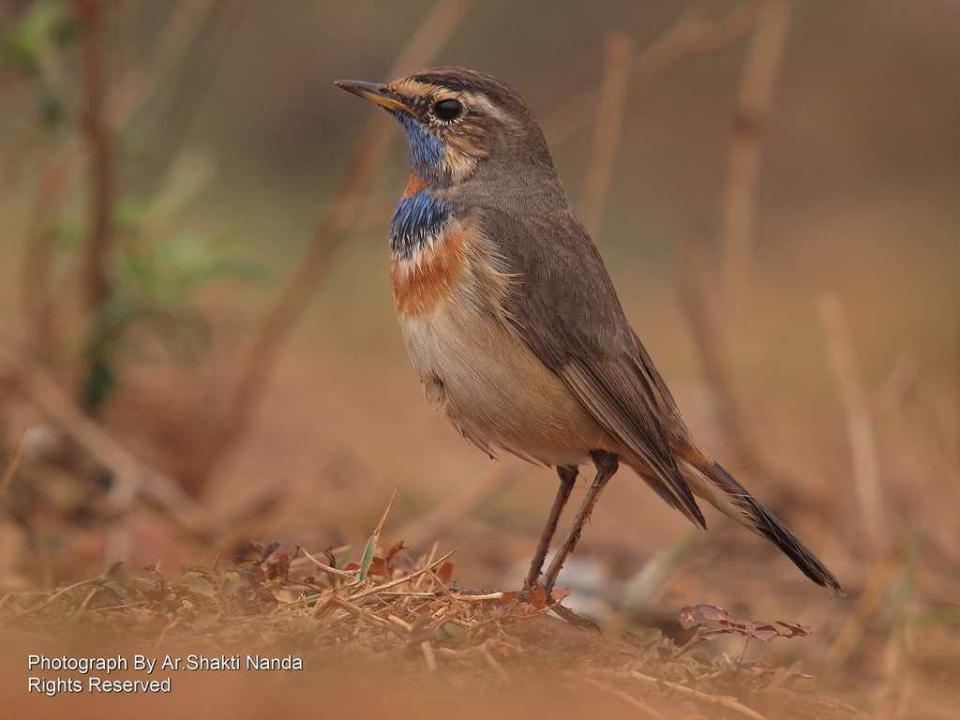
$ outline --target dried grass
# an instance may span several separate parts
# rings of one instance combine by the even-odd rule
[[[793,694],[792,685],[807,677],[797,668],[778,668],[720,654],[685,652],[656,629],[616,638],[577,628],[551,616],[542,588],[526,597],[515,591],[477,592],[458,587],[452,580],[454,551],[411,557],[400,542],[384,550],[377,541],[388,515],[386,511],[358,557],[348,562],[337,549],[318,552],[252,542],[247,553],[228,562],[186,566],[176,578],[153,566],[133,573],[119,563],[103,574],[48,592],[9,593],[0,599],[0,631],[15,637],[75,642],[116,643],[228,653],[238,651],[277,655],[294,652],[312,666],[338,670],[359,664],[365,674],[384,665],[399,682],[422,689],[425,676],[437,680],[436,688],[469,688],[471,693],[496,692],[545,673],[570,692],[588,692],[630,708],[642,717],[700,717],[703,710],[736,717],[764,718],[763,706],[752,707],[753,699],[770,692]],[[831,700],[822,706],[842,708],[843,713],[823,717],[849,717],[852,709]],[[761,626],[736,622],[718,608],[730,628]],[[710,619],[699,613],[704,627]]]

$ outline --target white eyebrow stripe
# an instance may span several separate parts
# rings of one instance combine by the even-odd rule
[[[473,107],[482,108],[485,113],[505,123],[510,122],[509,118],[499,107],[494,104],[485,96],[481,94],[468,91],[464,91],[459,94],[461,99],[468,107]]]

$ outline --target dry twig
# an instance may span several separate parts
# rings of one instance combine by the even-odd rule
[[[0,497],[4,494],[9,487],[18,469],[22,456],[24,440],[22,433],[14,449],[13,455],[9,460],[6,469],[0,479]]]
[[[174,4],[145,67],[133,67],[112,87],[105,100],[105,111],[111,127],[118,129],[127,124],[166,77],[172,74],[185,54],[209,25],[210,20],[221,8],[224,0],[192,0]]]
[[[367,597],[375,595],[390,588],[403,584],[429,572],[433,569],[439,567],[451,557],[457,550],[452,550],[430,564],[414,572],[404,576],[367,589],[353,595],[349,598],[352,602],[356,602]]]
[[[767,445],[755,437],[754,426],[737,390],[734,371],[731,363],[732,355],[722,323],[715,315],[716,299],[710,296],[709,291],[714,286],[711,281],[712,273],[705,265],[704,251],[690,242],[682,242],[677,277],[677,292],[680,305],[688,323],[716,416],[715,425],[722,436],[724,446],[731,456],[730,465],[769,479],[775,479],[781,502],[787,497],[794,506],[804,501],[792,491],[798,484],[794,482],[788,469],[774,462],[762,449]]]
[[[20,280],[22,302],[28,350],[32,357],[40,362],[49,362],[57,344],[54,317],[54,304],[51,284],[54,250],[54,233],[52,227],[51,216],[60,203],[67,183],[67,168],[62,158],[56,157],[45,162],[41,171],[39,184],[32,214]]]
[[[179,157],[187,150],[184,142],[194,124],[201,103],[232,39],[236,27],[242,22],[246,5],[225,0],[207,0],[205,12],[195,18],[191,17],[184,35],[192,35],[191,40],[180,52],[186,57],[179,72],[178,81],[167,99],[163,110],[154,121],[156,127],[164,128],[158,139],[143,156],[144,170],[138,179],[137,187],[153,187],[176,166]],[[158,69],[158,75],[162,78],[162,71]],[[170,52],[175,58],[178,52]]]
[[[723,209],[723,239],[726,286],[735,322],[740,322],[749,300],[756,213],[756,198],[763,140],[772,103],[773,90],[785,45],[792,5],[791,0],[766,0],[761,5],[741,76],[733,139],[730,146]]]
[[[27,326],[28,346],[33,359],[43,362],[49,361],[58,344],[54,324],[55,307],[51,291],[52,233],[49,228],[50,218],[76,179],[81,163],[81,143],[86,146],[92,176],[90,242],[86,244],[82,265],[82,279],[87,305],[98,304],[106,292],[107,281],[105,269],[110,243],[110,209],[113,190],[111,136],[120,133],[195,41],[222,0],[199,0],[176,3],[146,67],[130,69],[109,88],[104,87],[102,61],[99,48],[102,7],[99,0],[73,0],[83,31],[82,50],[85,86],[82,138],[70,137],[48,162],[42,171],[21,279],[23,303]]]
[[[299,573],[265,574],[263,553],[277,546],[270,542],[259,555],[232,566],[194,567],[183,578],[165,578],[156,567],[138,575],[119,575],[114,579],[124,603],[118,604],[100,594],[78,589],[86,586],[107,590],[101,583],[110,573],[35,598],[31,593],[17,593],[0,600],[0,619],[6,623],[20,616],[24,632],[43,632],[65,617],[90,630],[99,628],[158,647],[165,642],[207,641],[213,650],[246,639],[260,647],[284,647],[289,639],[301,637],[306,623],[316,640],[302,650],[334,661],[338,652],[385,659],[403,677],[438,672],[445,678],[458,675],[478,687],[498,688],[514,682],[525,666],[563,675],[579,686],[624,703],[639,716],[660,720],[670,713],[647,706],[647,699],[677,712],[691,702],[703,707],[702,712],[762,720],[762,716],[733,698],[710,694],[709,688],[725,686],[725,681],[709,682],[726,671],[728,663],[697,662],[701,669],[692,676],[690,662],[659,653],[670,646],[669,641],[625,645],[609,639],[581,644],[562,623],[542,617],[547,608],[519,602],[516,593],[497,593],[482,601],[464,602],[459,594],[440,592],[428,565],[418,564],[415,570],[375,587],[373,580],[321,584]],[[382,592],[393,582],[413,584],[424,578],[429,592]],[[649,665],[668,675],[685,677],[698,688],[644,674]],[[772,671],[763,673],[769,680],[752,683],[749,693],[774,681]],[[344,595],[347,587],[362,589],[350,599]],[[321,592],[305,597],[305,588],[315,588]]]
[[[40,611],[48,607],[68,593],[74,590],[92,585],[97,585],[103,582],[104,577],[103,575],[82,580],[61,588],[42,601],[15,614],[9,619],[13,620],[17,620]]]
[[[344,571],[324,563],[307,551],[301,546],[300,550],[303,554],[309,560],[325,573],[338,577],[346,579],[355,579],[356,573],[354,572]]]
[[[636,82],[647,81],[665,72],[684,59],[692,55],[713,53],[730,46],[742,39],[751,30],[758,7],[758,2],[749,2],[738,5],[720,20],[711,20],[699,9],[695,8],[685,13],[657,41],[635,56],[627,71],[630,80]],[[581,127],[589,123],[592,111],[597,102],[595,90],[591,89],[584,92],[550,116],[544,124],[545,133],[554,146],[566,141]]]
[[[640,711],[643,717],[652,718],[655,720],[666,720],[666,717],[645,703],[634,696],[628,693],[610,686],[595,679],[587,676],[566,672],[564,674],[569,678],[578,682],[589,686],[604,693],[620,700],[632,708]]]
[[[750,720],[765,720],[765,716],[742,704],[732,697],[711,695],[677,683],[652,677],[636,671],[613,673],[619,676],[636,680],[653,687],[665,688],[673,692],[703,704],[726,709]]]
[[[206,514],[193,500],[186,496],[175,481],[158,471],[143,464],[100,426],[80,412],[56,382],[35,366],[19,362],[16,358],[0,354],[0,360],[13,371],[17,379],[19,389],[65,433],[113,473],[115,481],[107,498],[108,506],[116,512],[124,512],[138,496],[158,507],[185,529],[200,537],[207,537],[213,528]]]
[[[628,74],[632,51],[632,42],[627,34],[616,32],[608,34],[605,46],[603,76],[599,100],[597,104],[591,148],[591,155],[584,183],[582,210],[581,214],[585,226],[596,238],[600,230],[617,148],[620,140],[628,80]]]
[[[104,78],[101,48],[102,8],[100,0],[75,0],[74,4],[81,30],[81,49],[84,97],[82,115],[82,127],[88,160],[88,170],[91,182],[89,194],[89,228],[81,262],[81,283],[85,308],[90,317],[95,317],[110,293],[106,267],[111,247],[111,217],[113,197],[113,154],[111,134],[104,115]]]
[[[437,672],[437,666],[436,657],[431,644],[428,640],[420,642],[420,647],[428,672]]]
[[[875,564],[869,574],[864,588],[859,597],[855,607],[835,637],[826,654],[826,663],[833,668],[840,668],[860,644],[865,634],[867,623],[880,606],[888,591],[897,568],[893,560],[886,557]]]
[[[749,261],[752,253],[756,207],[756,194],[763,139],[775,80],[786,37],[791,7],[790,0],[765,0],[756,7],[753,37],[741,76],[734,132],[730,147],[724,195],[722,238],[730,326],[742,336],[742,320],[749,288]],[[771,464],[757,448],[763,446],[754,441],[745,409],[739,399],[732,364],[741,358],[744,343],[728,342],[721,323],[710,310],[715,299],[706,297],[706,289],[717,284],[708,280],[713,274],[704,269],[702,253],[689,242],[682,244],[681,275],[679,285],[681,304],[689,322],[707,382],[711,389],[721,431],[738,465],[772,477],[783,477],[785,472]],[[780,482],[781,490],[789,485]]]
[[[884,517],[879,465],[871,408],[860,375],[847,318],[839,299],[832,294],[821,298],[819,310],[826,337],[827,348],[836,389],[843,405],[846,415],[853,465],[854,484],[861,516],[872,551],[881,552],[888,547],[887,527]]]
[[[736,465],[761,469],[765,464],[756,451],[749,430],[750,425],[738,400],[726,337],[721,328],[721,324],[711,308],[715,305],[714,298],[708,297],[710,271],[705,266],[704,253],[691,242],[682,242],[677,287],[681,307],[687,319],[704,375],[711,392],[717,418],[717,424],[725,436],[725,444],[737,459]]]

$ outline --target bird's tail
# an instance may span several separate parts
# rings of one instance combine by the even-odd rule
[[[683,464],[683,472],[694,493],[740,524],[775,544],[811,581],[828,588],[840,596],[844,593],[839,581],[807,547],[790,530],[759,502],[718,463],[700,453]]]

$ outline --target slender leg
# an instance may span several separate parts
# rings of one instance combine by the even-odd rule
[[[535,587],[540,575],[552,539],[556,531],[559,519],[573,489],[578,472],[578,468],[574,466],[558,466],[557,471],[560,482],[555,499],[524,583],[524,589],[528,590]]]
[[[618,469],[618,459],[616,455],[600,451],[593,451],[591,455],[597,470],[596,475],[578,511],[565,541],[552,560],[546,574],[544,586],[547,598],[550,598],[558,575],[567,557],[572,553],[578,542],[584,525],[588,520],[602,490]]]

